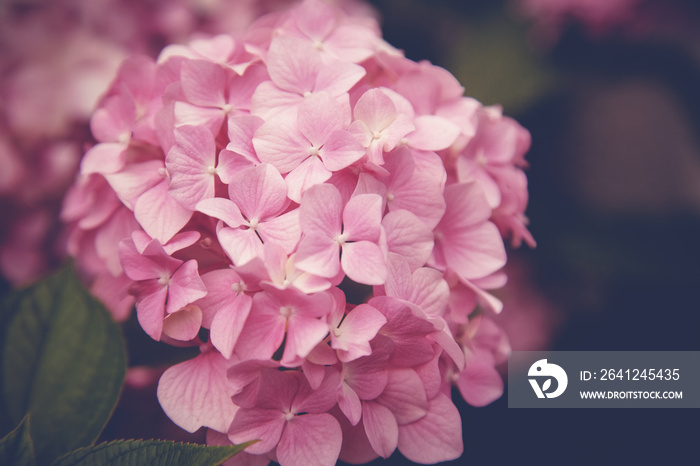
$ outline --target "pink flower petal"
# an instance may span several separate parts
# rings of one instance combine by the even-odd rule
[[[287,188],[284,180],[277,170],[271,165],[265,163],[242,171],[233,176],[229,185],[229,197],[239,208],[242,214],[250,220],[263,220],[277,215],[287,206]]]
[[[409,368],[404,369],[393,369],[389,371],[389,377],[387,385],[383,393],[377,398],[377,402],[390,409],[399,425],[407,424],[415,421],[425,416],[428,410],[428,402],[425,390],[422,381],[414,369]]]
[[[323,183],[329,179],[332,174],[324,165],[319,157],[313,156],[305,160],[287,175],[286,180],[288,190],[287,194],[290,199],[296,202],[300,202],[304,193],[313,186]]]
[[[418,463],[429,464],[452,460],[460,457],[464,450],[462,440],[461,418],[457,409],[447,396],[440,394],[429,401],[428,415],[417,421],[400,427],[399,432],[398,447],[400,452],[410,460]]]
[[[349,278],[358,283],[370,285],[381,285],[386,281],[387,273],[387,269],[383,255],[381,250],[377,244],[367,241],[361,241],[352,243],[345,243],[342,248],[341,262],[343,270]]]
[[[343,212],[343,233],[347,240],[354,241],[366,241],[377,242],[380,234],[380,226],[382,214],[382,200],[380,196],[375,194],[360,194],[352,197],[348,202]]]
[[[200,278],[198,272],[198,263],[194,260],[189,260],[180,266],[174,273],[170,279],[168,295],[168,301],[166,310],[168,314],[175,312],[187,305],[206,295],[206,288]]]
[[[169,337],[181,341],[189,341],[195,338],[199,332],[202,319],[202,312],[200,308],[196,306],[187,306],[182,308],[178,311],[171,314],[167,315],[163,321],[163,333]]]
[[[261,454],[266,453],[273,449],[278,443],[286,424],[283,412],[277,409],[240,409],[236,414],[228,429],[228,437],[233,444],[238,444],[259,438],[260,442],[253,444],[245,450],[252,454]]]
[[[223,432],[227,431],[237,409],[231,400],[226,377],[227,361],[215,351],[209,351],[189,360],[171,367],[162,375],[158,385],[158,399],[163,409],[170,419],[178,425],[189,432],[194,432],[204,426]],[[204,392],[208,396],[201,396]]]
[[[281,466],[307,465],[332,466],[336,464],[342,446],[342,432],[338,421],[328,413],[321,414],[309,414],[295,417],[287,423],[286,428],[281,436],[276,453]]]
[[[184,207],[169,194],[167,184],[164,180],[140,196],[136,202],[134,208],[134,213],[138,222],[151,237],[157,239],[162,243],[166,243],[179,231],[186,225],[192,215],[192,211]]]
[[[210,132],[202,127],[190,126],[183,126],[175,129],[176,145],[170,150],[166,158],[165,163],[171,178],[169,188],[169,193],[184,206],[194,211],[198,201],[214,197],[215,173],[215,163],[216,155],[214,138]]]
[[[211,322],[211,329],[210,336],[212,344],[218,349],[225,358],[230,359],[235,345],[243,328],[250,311],[252,304],[252,297],[240,293],[235,299],[228,301],[226,306],[221,307]]]
[[[471,405],[479,407],[488,405],[502,396],[504,389],[504,383],[499,373],[494,367],[492,363],[475,358],[469,360],[467,366],[460,374],[457,385],[465,401]]]
[[[387,459],[394,451],[398,445],[399,431],[396,419],[388,408],[377,403],[369,401],[363,402],[363,424],[370,443],[375,452],[380,456]]]

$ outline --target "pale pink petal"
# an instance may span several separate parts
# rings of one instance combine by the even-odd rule
[[[379,88],[375,88],[367,91],[362,95],[355,105],[353,112],[355,120],[359,120],[364,122],[370,134],[374,132],[380,132],[391,124],[396,119],[397,115],[396,108],[391,99]]]
[[[382,214],[382,200],[380,196],[375,194],[360,194],[352,197],[347,203],[343,212],[343,233],[347,240],[354,241],[369,241],[374,242],[378,241],[380,233],[380,225]]]
[[[299,222],[299,211],[296,209],[259,224],[257,230],[264,242],[271,242],[281,245],[286,253],[290,253],[294,251],[299,241],[301,233]]]
[[[304,99],[301,94],[280,89],[271,81],[265,81],[258,86],[251,100],[251,114],[268,120],[281,115],[295,117],[298,107]]]
[[[186,126],[193,126],[208,130],[211,134],[218,134],[226,115],[221,108],[213,107],[202,107],[194,105],[181,101],[177,101],[173,103],[174,122],[175,127]]]
[[[460,232],[451,231],[442,244],[443,253],[448,266],[460,275],[466,278],[478,278],[491,274],[505,265],[506,254],[503,242],[496,226],[490,222],[485,222],[480,225],[473,227],[466,231]]]
[[[358,424],[362,415],[362,404],[356,392],[345,383],[343,383],[338,394],[338,406],[353,426]]]
[[[372,447],[377,454],[384,458],[388,458],[394,451],[398,445],[399,433],[399,429],[396,419],[388,408],[372,401],[365,401],[363,404],[363,423],[367,437]]]
[[[309,42],[294,37],[281,35],[273,38],[269,48],[266,61],[271,79],[281,89],[302,95],[308,91],[313,91],[316,81],[316,77],[321,66],[321,60],[314,48]]]
[[[346,275],[355,282],[370,285],[381,285],[386,281],[387,273],[387,267],[381,250],[377,244],[367,241],[360,241],[352,243],[345,243],[342,247],[341,262],[342,268]]]
[[[192,216],[192,211],[183,206],[169,194],[167,184],[164,180],[140,196],[136,202],[134,208],[134,213],[137,220],[146,232],[153,238],[157,239],[162,243],[166,243],[181,229],[185,226]]]
[[[427,415],[418,421],[399,427],[398,447],[400,452],[410,460],[416,462],[426,464],[452,460],[460,457],[464,451],[462,439],[461,419],[458,410],[447,396],[440,394],[429,401],[429,410]]]
[[[187,100],[194,105],[212,107],[216,106],[221,107],[226,103],[224,93],[228,84],[229,77],[226,70],[218,64],[203,60],[185,60],[181,66],[181,83],[183,92]]]
[[[181,341],[189,341],[195,338],[199,332],[202,319],[202,312],[200,308],[196,306],[187,306],[174,313],[167,315],[163,321],[163,333],[169,337]]]
[[[117,173],[106,174],[105,177],[119,198],[129,209],[133,210],[135,203],[139,196],[162,180],[164,175],[164,165],[162,161],[158,160],[151,160],[146,162],[129,164]]]
[[[288,422],[286,428],[282,434],[276,452],[281,466],[309,465],[330,466],[335,465],[339,455],[342,443],[342,432],[338,422],[331,414],[324,413],[320,414],[310,414],[298,416]]]
[[[196,210],[205,214],[223,221],[227,225],[234,228],[246,223],[237,205],[232,202],[228,199],[220,198],[210,198],[198,202],[196,206]]]
[[[332,173],[324,165],[319,157],[314,156],[308,158],[288,174],[285,180],[288,188],[288,197],[295,202],[300,202],[304,193],[310,188],[325,182],[331,177]]]
[[[242,170],[253,167],[259,163],[257,160],[253,161],[237,153],[227,149],[222,149],[219,153],[218,163],[216,167],[216,173],[224,184],[230,184],[233,177]]]
[[[296,126],[296,119],[280,116],[275,119],[269,120],[256,131],[252,142],[256,153],[260,161],[271,164],[282,174],[290,172],[310,155],[309,150],[312,145],[298,130]]]
[[[395,210],[385,215],[382,221],[382,225],[386,233],[387,244],[389,252],[395,253],[401,255],[407,262],[412,271],[424,265],[430,256],[434,245],[433,234],[428,226],[412,213],[406,210]]]
[[[457,385],[465,401],[471,405],[479,407],[488,405],[502,396],[504,389],[504,383],[498,371],[494,368],[493,364],[475,357],[469,360],[467,366],[460,374]]]
[[[349,90],[365,76],[366,72],[363,67],[355,64],[342,61],[332,60],[328,60],[320,69],[316,78],[315,91],[326,91],[335,96],[340,96]]]
[[[327,92],[316,92],[305,98],[299,108],[297,118],[298,129],[313,146],[319,147],[324,144],[332,133],[339,129],[345,130],[350,122],[350,108],[349,103],[346,99],[342,103]]]
[[[324,235],[331,239],[341,234],[341,216],[343,207],[339,191],[332,185],[324,184],[313,187],[306,192],[301,202],[299,219],[302,230],[305,234]]]
[[[231,259],[235,265],[242,265],[255,258],[263,255],[263,245],[253,229],[223,228],[217,234],[220,243],[225,252]]]
[[[339,247],[338,244],[326,236],[321,236],[312,234],[304,236],[300,243],[295,258],[295,266],[301,270],[317,276],[328,278],[334,277],[340,269]]]
[[[239,444],[252,440],[259,439],[260,441],[246,448],[246,451],[252,454],[261,454],[266,453],[274,448],[280,440],[280,437],[286,424],[283,411],[276,409],[239,409],[230,425],[231,427],[223,430],[228,430],[228,436],[231,442],[235,444]]]
[[[415,118],[413,122],[415,124],[416,130],[407,136],[408,142],[411,146],[419,150],[436,151],[446,149],[452,145],[460,134],[460,127],[443,117],[432,115],[423,115]]]
[[[256,132],[265,121],[261,118],[250,115],[236,115],[229,117],[227,126],[229,142],[225,148],[240,155],[253,162],[259,162],[253,144],[253,138]]]
[[[331,332],[331,347],[337,350],[339,359],[344,362],[348,362],[363,356],[369,355],[373,352],[369,343],[376,335],[379,330],[386,322],[386,318],[377,310],[366,304],[361,304],[348,313],[340,326]]]
[[[215,175],[215,163],[216,155],[214,138],[210,132],[202,127],[184,126],[175,129],[175,136],[176,144],[169,152],[164,162],[170,175],[169,193],[184,206],[194,211],[198,201],[214,197]]]
[[[229,197],[239,208],[242,214],[252,221],[253,219],[260,221],[278,215],[287,206],[287,188],[284,180],[277,170],[270,164],[263,163],[257,166],[244,170],[233,176],[229,185]]]
[[[251,309],[252,299],[249,295],[240,294],[235,299],[228,301],[226,306],[222,306],[212,320],[210,336],[212,344],[218,349],[225,358],[229,359]]]
[[[366,152],[360,142],[351,134],[344,130],[338,130],[331,133],[323,146],[319,151],[321,157],[326,168],[331,171],[337,171],[349,166],[363,157]]]
[[[393,369],[389,371],[389,377],[387,385],[381,395],[377,398],[377,402],[390,409],[399,425],[403,425],[413,422],[425,416],[428,410],[428,402],[425,390],[422,381],[416,371],[410,368],[404,369]]]
[[[180,266],[175,272],[170,279],[168,295],[168,301],[166,310],[168,314],[175,312],[192,302],[205,296],[207,291],[198,273],[198,265],[196,260],[189,260]]]
[[[84,156],[80,166],[80,172],[84,175],[95,173],[108,174],[117,172],[123,168],[126,162],[126,154],[127,148],[126,144],[106,142],[97,144],[88,150]]]
[[[149,336],[155,340],[160,340],[162,333],[165,304],[168,290],[166,286],[159,284],[157,280],[149,280],[147,281],[139,282],[132,287],[131,292],[136,296],[136,301],[137,317],[140,325]]]
[[[170,419],[178,425],[189,432],[194,432],[204,426],[223,432],[227,431],[237,409],[231,400],[226,377],[227,361],[215,351],[209,351],[189,360],[171,367],[162,375],[158,385],[158,399],[163,409]],[[204,392],[208,396],[201,396]]]
[[[325,338],[328,333],[328,327],[326,323],[320,320],[306,318],[299,316],[291,315],[288,320],[287,340],[284,353],[281,362],[283,364],[287,364],[297,358],[304,358],[310,353],[313,348]]]

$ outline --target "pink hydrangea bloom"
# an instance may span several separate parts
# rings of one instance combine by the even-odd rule
[[[71,222],[70,250],[87,279],[102,286],[100,296],[116,312],[133,300],[143,329],[156,340],[198,347],[201,355],[169,368],[159,381],[159,399],[168,416],[189,432],[207,426],[211,444],[261,439],[235,463],[334,464],[339,459],[358,463],[389,456],[397,449],[411,461],[427,463],[456,459],[463,453],[460,416],[449,395],[454,383],[468,402],[481,407],[502,395],[503,383],[495,368],[509,349],[507,340],[487,314],[501,312],[501,303],[487,291],[504,285],[505,238],[532,243],[524,214],[528,194],[523,171],[530,135],[514,121],[466,96],[452,74],[428,63],[415,63],[384,42],[372,17],[357,17],[319,0],[307,0],[283,12],[265,16],[241,34],[198,38],[189,45],[167,47],[157,61],[128,60],[92,118],[97,141],[83,160],[82,173],[64,204],[64,218]]]

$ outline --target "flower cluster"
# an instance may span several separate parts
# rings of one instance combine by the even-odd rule
[[[92,133],[98,142],[84,154],[80,176],[66,198],[62,215],[71,225],[70,250],[93,293],[102,299],[118,318],[125,318],[134,302],[141,327],[155,340],[200,347],[199,356],[169,368],[160,379],[157,396],[168,417],[190,433],[207,426],[210,444],[261,439],[240,456],[253,464],[334,464],[338,457],[355,464],[390,455],[397,447],[408,459],[424,463],[454,459],[462,454],[461,418],[449,395],[455,383],[468,403],[481,407],[502,395],[503,383],[495,367],[507,356],[508,340],[487,314],[500,311],[501,303],[487,291],[504,285],[505,237],[535,245],[526,227],[527,182],[523,170],[530,134],[496,107],[486,107],[468,97],[451,73],[425,62],[412,62],[382,39],[375,19],[352,15],[319,0],[307,0],[291,9],[262,17],[242,34],[215,36],[165,48],[156,62],[139,57],[126,60],[91,120]]]

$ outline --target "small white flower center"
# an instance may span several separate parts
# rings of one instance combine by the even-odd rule
[[[236,282],[231,284],[231,290],[236,293],[239,294],[243,292],[246,288],[244,283],[242,282]]]
[[[286,412],[284,415],[284,417],[286,421],[290,421],[295,417],[294,413],[290,412]]]
[[[233,106],[230,104],[226,104],[222,106],[222,111],[226,114],[228,114],[233,110]]]
[[[342,335],[342,330],[341,332],[340,328],[334,328],[333,331],[334,336],[336,337],[340,337],[341,333]]]
[[[386,198],[388,202],[390,202],[394,200],[395,198],[394,194],[390,192],[389,191],[386,195]]]
[[[347,239],[347,238],[346,234],[341,234],[335,237],[335,242],[341,246],[344,245]]]
[[[437,230],[433,232],[434,238],[437,241],[442,241],[444,238],[444,236],[442,232]]]
[[[376,139],[374,140],[381,138],[381,132],[379,131],[374,131],[372,134],[373,139]]]
[[[316,49],[319,50],[323,50],[324,48],[324,44],[321,42],[317,40],[315,40],[313,44]]]
[[[160,167],[158,170],[158,175],[162,177],[165,177],[166,175],[166,169],[164,167]]]
[[[254,230],[258,227],[259,223],[259,220],[256,218],[252,218],[248,223],[250,229]]]
[[[118,139],[118,142],[123,145],[128,145],[131,138],[131,136],[130,132],[125,132],[120,135]]]
[[[158,283],[163,286],[168,286],[170,282],[170,276],[168,275],[161,275],[158,280]]]
[[[319,154],[319,148],[315,146],[313,146],[309,148],[308,152],[309,156],[318,156]]]
[[[211,166],[207,167],[207,173],[211,175],[214,175],[216,172],[216,167],[214,166]]]
[[[292,314],[293,310],[293,307],[291,306],[282,306],[280,309],[280,313],[283,317],[287,318],[288,317]]]
[[[405,136],[404,138],[400,139],[397,145],[398,146],[403,146],[408,145],[409,141]]]
[[[306,91],[303,93],[303,97],[306,98],[310,96],[311,94],[311,92],[310,91]]]

